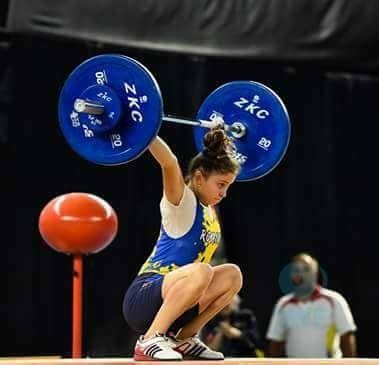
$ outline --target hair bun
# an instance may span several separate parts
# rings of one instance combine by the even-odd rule
[[[228,137],[223,129],[212,129],[204,135],[204,143],[205,149],[204,147],[203,153],[206,157],[213,158],[221,158],[226,156],[230,147],[230,141]]]

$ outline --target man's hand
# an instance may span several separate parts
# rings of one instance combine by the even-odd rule
[[[343,357],[357,357],[356,342],[356,338],[354,333],[352,332],[348,332],[342,335],[341,336],[341,350],[343,354]]]
[[[284,341],[280,341],[270,340],[269,345],[268,343],[267,357],[284,357],[284,351],[285,345]]]

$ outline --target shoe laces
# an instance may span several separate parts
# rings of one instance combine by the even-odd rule
[[[198,334],[195,335],[190,338],[195,342],[195,343],[204,347],[208,350],[210,350],[210,349],[200,338]]]
[[[161,349],[166,350],[172,350],[172,347],[169,340],[169,337],[164,334],[157,332],[156,332],[153,338],[159,338],[163,340],[159,341],[156,343]]]

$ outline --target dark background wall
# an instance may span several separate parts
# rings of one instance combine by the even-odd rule
[[[1,272],[6,287],[1,305],[1,319],[4,341],[0,351],[0,356],[55,354],[70,357],[71,335],[71,258],[48,249],[39,235],[37,221],[42,207],[55,196],[74,191],[92,192],[106,199],[117,211],[120,222],[119,232],[113,243],[101,253],[85,258],[85,305],[84,348],[88,356],[129,356],[135,336],[123,321],[121,307],[124,292],[155,241],[160,222],[158,205],[161,195],[160,170],[148,153],[127,165],[106,167],[92,165],[73,153],[61,135],[57,120],[57,99],[64,80],[75,66],[93,55],[114,52],[125,54],[139,60],[152,71],[161,88],[167,113],[193,117],[205,96],[224,82],[240,79],[250,79],[265,83],[280,95],[288,108],[292,123],[292,136],[286,157],[272,173],[255,182],[235,184],[220,210],[224,231],[225,251],[229,260],[241,266],[246,280],[241,294],[245,305],[253,309],[257,315],[261,331],[265,333],[273,305],[282,293],[278,283],[279,275],[291,256],[299,251],[309,251],[317,257],[328,278],[327,286],[342,293],[349,302],[358,326],[358,348],[360,357],[377,357],[376,332],[379,322],[376,309],[379,304],[376,236],[374,219],[376,211],[373,175],[377,162],[375,127],[377,116],[377,91],[379,84],[374,57],[365,59],[371,67],[356,66],[348,54],[344,60],[317,62],[311,57],[301,60],[252,57],[213,57],[182,52],[168,52],[97,42],[89,36],[87,40],[8,29],[0,36],[0,141],[2,166],[3,238],[4,256]],[[190,127],[163,125],[160,134],[177,154],[184,168],[195,151]]]

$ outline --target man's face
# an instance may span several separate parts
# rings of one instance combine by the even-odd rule
[[[311,285],[315,285],[317,280],[317,274],[316,270],[314,266],[311,262],[301,260],[297,260],[291,263],[290,276],[291,281],[295,289],[298,287],[302,287]]]

